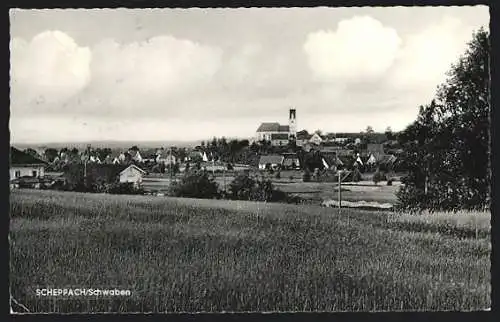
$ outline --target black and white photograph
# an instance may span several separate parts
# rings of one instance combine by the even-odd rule
[[[11,314],[112,313],[198,313],[487,311],[491,309],[491,269],[490,26],[489,6],[471,6],[216,8],[10,9],[10,39],[9,272]]]

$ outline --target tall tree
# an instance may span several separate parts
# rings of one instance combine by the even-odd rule
[[[490,49],[488,32],[481,28],[475,33],[464,55],[450,68],[447,81],[439,87],[435,99],[428,105],[421,108],[417,120],[398,136],[405,150],[405,156],[409,170],[404,186],[398,194],[401,204],[406,207],[440,209],[479,208],[489,206],[491,174],[490,176],[489,121],[490,110],[489,95],[489,53]]]
[[[395,137],[391,127],[389,126],[388,126],[385,131],[385,135],[387,140],[394,140]]]
[[[51,148],[47,148],[44,153],[48,161],[51,162],[58,156],[58,152],[57,149]]]

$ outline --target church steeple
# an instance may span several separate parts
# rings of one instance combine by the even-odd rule
[[[289,138],[292,139],[296,139],[297,130],[296,119],[296,110],[294,109],[290,109],[289,112]]]

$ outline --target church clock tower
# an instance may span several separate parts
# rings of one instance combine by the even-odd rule
[[[289,139],[296,139],[297,130],[296,119],[296,110],[294,109],[290,109],[289,112]]]

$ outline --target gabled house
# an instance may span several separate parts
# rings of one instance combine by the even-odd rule
[[[316,145],[320,145],[324,140],[324,138],[320,135],[318,133],[314,133],[309,140],[309,142]]]
[[[39,183],[38,179],[40,179],[44,177],[45,168],[47,167],[48,163],[33,156],[11,146],[10,151],[10,165],[9,169],[11,181],[29,177],[35,185]]]
[[[371,143],[367,144],[367,150],[366,148],[367,153],[372,155],[377,159],[378,159],[384,155],[384,149],[383,144],[376,144]]]
[[[129,165],[129,166],[122,170],[119,174],[119,182],[122,183],[133,183],[134,186],[137,187],[141,185],[143,177],[146,173],[147,172],[135,165]]]
[[[280,155],[262,155],[260,158],[258,166],[259,170],[271,169],[276,170],[282,166],[284,160],[284,156]]]

